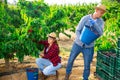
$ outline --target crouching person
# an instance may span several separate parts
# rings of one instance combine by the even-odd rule
[[[38,66],[38,67],[42,73],[42,80],[45,80],[46,76],[51,75],[56,75],[56,80],[58,80],[58,71],[57,70],[61,68],[61,60],[59,56],[59,47],[57,43],[56,36],[57,35],[53,32],[54,33],[50,33],[48,36],[48,40],[42,41],[37,42],[40,44],[43,44],[44,45],[44,49],[43,53],[40,54],[41,58],[36,59],[36,63]]]

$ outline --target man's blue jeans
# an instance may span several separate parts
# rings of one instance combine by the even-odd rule
[[[90,64],[93,58],[94,51],[94,47],[90,48],[85,48],[78,45],[74,42],[74,44],[73,44],[71,52],[69,57],[67,66],[66,70],[66,74],[70,74],[73,66],[73,63],[76,58],[81,51],[83,53],[84,63],[84,70],[83,77],[84,79],[82,80],[88,80],[88,79],[90,72]]]

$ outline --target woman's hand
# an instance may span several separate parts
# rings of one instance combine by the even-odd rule
[[[40,56],[43,57],[44,57],[44,53],[40,53]]]

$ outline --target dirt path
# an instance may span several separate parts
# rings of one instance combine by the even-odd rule
[[[70,80],[82,80],[83,66],[84,66],[83,61],[82,55],[79,55],[75,61],[73,67],[72,73],[70,77]],[[19,73],[15,73],[13,74],[0,77],[0,80],[27,80],[26,74],[27,73],[23,71],[21,72],[19,71]],[[69,57],[65,57],[65,59],[63,56],[62,61],[62,65],[63,65],[61,69],[59,69],[59,80],[64,80],[66,66],[68,58]],[[93,61],[91,65],[91,69],[90,80],[98,80],[98,79],[94,77],[95,67],[96,69],[95,65],[96,67],[96,55],[94,55],[94,57]],[[18,64],[16,68],[18,68],[16,69],[18,70],[23,69],[21,68],[33,67],[37,67],[37,65],[33,62],[32,63],[22,64]],[[53,80],[54,78],[54,76],[50,76],[46,79],[49,80]],[[33,61],[36,59],[31,59],[31,61]],[[39,80],[40,80],[40,74],[39,76]],[[14,71],[15,69],[15,68],[13,69]]]
[[[3,72],[8,71],[6,72],[11,72],[15,71],[19,73],[15,73],[10,75],[0,76],[0,80],[27,80],[26,73],[25,69],[28,67],[37,67],[36,63],[35,62],[35,58],[28,56],[26,56],[24,60],[24,64],[23,62],[22,64],[17,62],[17,59],[13,60],[15,62],[11,64],[9,69],[7,70],[5,69],[4,60],[2,59],[0,59],[0,73]],[[67,40],[63,41],[59,41],[61,53],[60,54],[62,57],[62,68],[58,70],[59,72],[59,80],[64,80],[66,66],[67,64],[67,62],[71,48],[73,41],[71,40]],[[83,58],[81,53],[76,59],[74,63],[72,73],[70,77],[70,80],[82,80],[83,66],[84,66],[83,62]],[[98,80],[98,79],[94,77],[94,73],[96,68],[96,54],[94,54],[94,58],[92,63],[91,66],[91,71],[90,75],[89,80]],[[56,77],[54,76],[50,76],[45,80],[52,80]],[[40,80],[40,75],[41,75],[39,71],[39,80]]]

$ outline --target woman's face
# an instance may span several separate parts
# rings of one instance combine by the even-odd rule
[[[48,43],[51,44],[55,42],[55,39],[49,36],[48,39]]]

